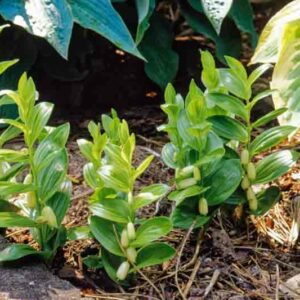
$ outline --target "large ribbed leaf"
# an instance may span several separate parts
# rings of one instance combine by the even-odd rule
[[[25,1],[19,0],[12,1],[8,0],[2,0],[0,3],[0,13],[5,19],[23,27],[31,33],[44,38],[65,58],[67,57],[69,44],[71,36],[73,24],[70,8],[65,0],[51,0],[46,1],[38,0],[29,0]]]
[[[129,31],[120,16],[115,10],[112,5],[110,0],[68,0],[69,5],[70,4],[74,19],[78,23],[85,28],[91,29],[104,37],[109,40],[118,47],[138,57],[142,57],[138,51]]]
[[[219,35],[220,32],[222,23],[224,19],[228,13],[231,7],[233,0],[221,0],[223,1],[217,0],[201,0],[204,11],[214,28]]]

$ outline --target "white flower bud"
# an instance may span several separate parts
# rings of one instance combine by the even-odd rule
[[[197,181],[193,178],[187,178],[182,180],[177,183],[177,189],[180,190],[185,189],[189,187],[197,184]]]
[[[249,157],[250,159],[249,152],[249,151],[245,149],[243,150],[242,151],[240,156],[241,162],[243,165],[247,165],[249,162]]]
[[[129,262],[126,261],[122,263],[119,267],[117,271],[116,275],[119,280],[124,280],[127,276],[130,266]]]
[[[137,253],[135,249],[131,247],[130,247],[126,249],[126,253],[128,261],[131,263],[135,263],[137,255]]]
[[[247,190],[247,193],[246,191],[248,201],[250,201],[252,199],[256,199],[255,193],[254,192],[252,188],[253,187],[249,187]]]
[[[26,206],[29,208],[35,208],[36,204],[36,197],[35,193],[31,191],[32,192],[27,192],[25,195]]]
[[[179,176],[182,177],[187,177],[193,174],[194,168],[194,166],[188,166],[183,168],[182,168],[179,173]]]
[[[46,206],[42,209],[41,216],[43,217],[47,220],[47,224],[51,227],[57,228],[58,227],[57,220],[56,216],[51,207],[47,206]]]
[[[193,174],[194,178],[196,181],[200,181],[201,179],[201,173],[199,168],[198,167],[194,167]]]
[[[128,233],[126,229],[123,229],[122,233],[121,234],[121,244],[123,248],[127,248],[129,244],[129,242]]]
[[[128,195],[128,203],[131,204],[133,203],[133,197],[132,192],[129,192]]]
[[[255,166],[251,161],[247,166],[247,174],[249,179],[251,180],[255,180],[256,176],[256,170]]]
[[[250,186],[250,182],[247,176],[248,175],[245,175],[241,183],[241,186],[243,190],[247,190]]]
[[[130,221],[127,225],[127,232],[129,240],[134,240],[136,238],[136,234],[134,224],[131,222]]]
[[[199,213],[202,215],[206,216],[208,213],[208,205],[207,200],[203,197],[199,199],[198,207],[199,209]]]
[[[256,211],[258,207],[258,202],[256,197],[254,198],[253,198],[248,201],[249,207],[251,211]]]
[[[29,173],[29,175],[28,173],[24,179],[23,183],[26,184],[31,184],[33,179],[32,174]]]

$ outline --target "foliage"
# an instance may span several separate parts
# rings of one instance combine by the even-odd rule
[[[245,32],[251,35],[252,45],[256,43],[256,34],[253,22],[253,15],[252,8],[248,0],[205,1],[195,0],[165,3],[161,1],[149,0],[135,0],[135,7],[132,12],[132,5],[127,1],[123,1],[113,7],[110,0],[91,1],[83,0],[75,0],[23,1],[19,0],[13,2],[6,0],[0,2],[0,13],[5,20],[11,21],[15,24],[21,26],[31,33],[48,41],[62,57],[69,58],[68,51],[74,22],[85,28],[92,30],[101,35],[123,50],[145,60],[145,71],[148,77],[164,89],[168,83],[174,79],[177,73],[179,65],[178,55],[172,48],[172,43],[179,23],[185,20],[194,31],[204,35],[216,44],[217,56],[222,62],[224,55],[238,56],[241,48],[241,40],[240,31]],[[46,70],[56,68],[55,74],[66,80],[74,80],[74,71],[70,66],[71,72],[65,72],[66,67],[62,61],[59,68],[56,63],[51,62]],[[177,10],[182,18],[177,18],[172,20],[158,9],[163,5],[171,10]],[[134,31],[135,39],[127,28],[133,28],[134,20],[126,18],[126,14],[130,15],[135,14],[137,18]],[[77,57],[88,54],[82,50],[84,44],[85,34],[77,48]],[[26,43],[38,43],[37,47],[43,57],[45,50],[36,39],[31,39]],[[125,10],[124,21],[117,10]],[[32,51],[28,51],[27,55],[31,55]],[[24,65],[23,71],[27,71]]]
[[[248,76],[246,70],[240,62],[231,57],[226,57],[229,68],[216,70],[213,58],[208,52],[202,52],[201,57],[203,66],[202,81],[207,90],[203,93],[196,85],[193,80],[190,85],[189,92],[185,99],[176,93],[171,84],[167,88],[165,94],[165,103],[161,107],[168,117],[168,123],[158,128],[168,133],[170,141],[162,150],[162,157],[168,166],[175,169],[175,190],[169,195],[169,199],[176,202],[176,207],[172,215],[174,225],[188,229],[192,224],[196,227],[203,226],[220,206],[225,203],[242,206],[246,203],[250,209],[249,213],[257,215],[264,214],[279,198],[279,190],[274,187],[266,188],[262,187],[258,194],[254,192],[253,186],[270,182],[287,172],[299,158],[298,152],[286,150],[273,153],[260,160],[256,156],[279,144],[295,129],[291,126],[277,126],[265,131],[253,139],[253,130],[266,124],[286,111],[283,109],[275,110],[253,122],[251,120],[251,112],[255,104],[268,95],[270,91],[265,91],[253,97],[251,88],[253,84],[268,67],[263,66],[256,69]]]
[[[126,121],[121,121],[113,110],[111,118],[107,115],[102,115],[102,123],[105,133],[100,133],[100,125],[90,121],[88,128],[92,137],[92,141],[81,139],[77,141],[82,154],[89,161],[84,167],[84,177],[87,184],[95,191],[90,200],[90,209],[93,215],[90,219],[90,229],[94,237],[99,241],[103,248],[101,257],[103,265],[109,276],[114,280],[125,280],[128,274],[145,267],[161,263],[171,258],[175,252],[173,248],[164,243],[155,241],[169,232],[173,226],[168,217],[155,217],[148,220],[137,219],[137,210],[163,197],[168,191],[168,186],[161,184],[155,184],[141,188],[135,194],[134,190],[136,179],[142,175],[152,161],[153,157],[149,156],[137,167],[132,165],[133,154],[135,149],[135,135],[130,133]]]
[[[18,106],[19,117],[17,120],[9,119],[1,119],[0,123],[9,125],[0,136],[0,161],[1,165],[0,188],[1,201],[0,220],[0,227],[29,227],[34,240],[38,243],[40,251],[28,245],[18,244],[11,244],[0,252],[0,261],[9,261],[18,259],[28,255],[36,255],[48,261],[52,260],[58,248],[62,246],[66,239],[66,231],[62,222],[70,203],[71,184],[66,175],[68,164],[68,156],[65,146],[69,133],[69,125],[65,124],[57,127],[49,127],[47,124],[53,109],[53,104],[46,102],[40,102],[36,105],[37,94],[33,80],[24,73],[19,81],[17,91],[7,90],[2,91],[1,105],[13,102]],[[25,147],[19,150],[6,149],[1,147],[7,142],[19,135],[24,137]]]
[[[287,124],[299,127],[300,123],[300,103],[298,99],[299,91],[299,85],[300,63],[299,57],[300,33],[300,0],[295,0],[285,6],[274,16],[270,20],[265,27],[260,37],[258,45],[253,57],[250,63],[276,63],[272,78],[271,87],[277,91],[273,93],[273,101],[276,109],[284,107],[289,109],[278,118],[280,124]]]

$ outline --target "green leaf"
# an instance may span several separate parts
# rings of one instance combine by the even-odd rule
[[[177,151],[176,152],[176,148],[172,143],[169,143],[165,144],[162,150],[162,157],[163,161],[168,167],[172,168],[176,168],[177,166],[177,164],[175,160],[174,159],[174,155],[175,155]]]
[[[256,166],[256,178],[252,183],[257,184],[267,183],[272,181],[286,173],[297,161],[299,158],[299,153],[295,151],[285,150],[284,151],[280,151],[269,155],[261,160],[259,162]]]
[[[251,143],[250,146],[250,151],[252,156],[258,153],[260,153],[273,147],[277,145],[288,137],[296,128],[292,126],[279,126],[268,129],[254,139]]]
[[[152,244],[147,246],[141,249],[138,253],[136,263],[136,267],[140,269],[143,268],[159,264],[161,264],[166,261],[170,260],[175,254],[176,252],[174,248],[165,243],[154,243]]]
[[[110,0],[67,0],[71,8],[73,16],[75,21],[83,27],[90,29],[96,32],[104,37],[123,50],[132,54],[142,59],[142,57],[137,48],[125,24],[120,16],[113,7]]]
[[[247,130],[245,126],[240,122],[232,118],[227,116],[223,116],[219,115],[220,116],[213,116],[208,118],[207,120],[212,123],[212,128],[215,133],[220,136],[227,139],[239,141],[244,143],[247,142],[248,136]]]
[[[162,198],[168,193],[170,189],[168,185],[162,184],[154,184],[142,188],[136,196],[134,196],[133,209],[136,210],[142,207],[150,204],[153,202],[158,200]]]
[[[12,60],[4,61],[0,62],[0,75],[4,73],[8,68],[15,64],[20,60],[18,59],[14,59]]]
[[[148,77],[161,87],[163,90],[169,82],[172,82],[176,75],[178,69],[179,59],[178,54],[172,50],[172,45],[173,39],[171,29],[169,24],[167,20],[161,17],[157,14],[154,14],[150,20],[150,27],[145,34],[143,39],[139,46],[141,52],[147,61],[145,64],[145,71]]]
[[[14,177],[22,171],[23,171],[26,166],[26,164],[22,163],[17,163],[15,164],[4,171],[0,176],[0,182],[3,181],[7,181],[13,178]]]
[[[93,143],[87,140],[83,139],[78,139],[77,142],[79,148],[82,155],[89,161],[93,162],[95,159],[93,155]]]
[[[145,33],[148,29],[150,25],[149,20],[155,8],[155,0],[135,0],[138,16],[138,25],[135,40],[137,45],[141,42]]]
[[[214,103],[226,111],[234,114],[238,116],[239,116],[245,120],[247,119],[247,111],[245,107],[245,106],[241,100],[233,96],[220,93],[208,93],[207,95],[208,101],[210,101]]]
[[[154,157],[155,156],[151,155],[149,156],[141,162],[141,163],[136,169],[134,173],[134,179],[135,179],[142,175],[149,166],[154,158]]]
[[[267,114],[255,121],[252,125],[253,128],[259,127],[264,125],[273,120],[279,116],[287,111],[287,108],[279,108],[281,109],[277,109],[273,110]]]
[[[93,163],[88,163],[84,165],[83,170],[84,179],[87,184],[92,188],[94,189],[99,188],[101,179],[100,178]]]
[[[115,199],[101,199],[101,201],[90,205],[90,209],[93,214],[100,217],[114,222],[123,223],[127,224],[133,217],[129,206],[127,201],[119,198]]]
[[[101,256],[97,255],[90,255],[88,256],[83,258],[82,260],[85,265],[89,268],[92,269],[96,269],[104,267],[102,261]]]
[[[5,197],[10,195],[28,192],[34,190],[34,186],[30,184],[15,183],[13,182],[5,181],[1,181],[0,184],[0,195]]]
[[[258,79],[268,70],[273,66],[270,64],[264,64],[262,65],[261,65],[252,71],[249,76],[248,81],[250,85],[251,86]]]
[[[16,137],[20,135],[22,131],[20,129],[13,126],[9,126],[3,131],[2,132],[0,136],[0,147],[2,147],[7,141],[11,140]]]
[[[223,202],[236,190],[240,183],[242,178],[243,172],[239,159],[230,159],[226,160],[221,160],[217,169],[217,170],[204,179],[204,186],[210,187],[205,193],[204,195],[207,200],[209,205],[217,205]]]
[[[67,236],[68,240],[74,240],[87,239],[92,238],[91,232],[89,226],[77,226],[69,228],[67,232]]]
[[[0,159],[1,161],[12,162],[24,162],[28,161],[28,157],[29,158],[27,149],[25,150],[20,150],[4,149],[0,149]]]
[[[135,247],[142,247],[158,239],[163,236],[168,234],[171,230],[172,228],[172,224],[168,217],[156,217],[146,221],[137,229],[136,234],[136,239],[130,243],[130,246]]]
[[[28,245],[22,244],[12,244],[4,248],[0,253],[0,262],[11,261],[17,260],[21,258],[29,255],[38,254],[37,250]]]
[[[124,254],[116,238],[116,234],[118,234],[117,227],[115,226],[117,225],[112,222],[101,218],[96,216],[92,216],[91,218],[90,216],[90,228],[93,235],[105,249],[117,256],[124,256]]]
[[[226,0],[222,1],[214,0],[201,0],[204,11],[217,33],[220,34],[222,22],[229,12],[233,2],[233,0]]]
[[[61,0],[41,1],[29,0],[25,2],[20,0],[16,0],[13,4],[9,0],[5,0],[0,2],[0,13],[5,19],[13,22],[18,25],[20,25],[33,34],[44,38],[57,50],[59,54],[65,58],[68,56],[68,48],[72,32],[73,22],[71,12],[69,6],[65,0]]]
[[[173,191],[173,192],[169,194],[168,199],[173,200],[171,201],[176,201],[176,206],[180,205],[185,199],[190,197],[199,195],[203,193],[208,189],[206,188],[195,185],[187,188],[183,190],[177,191]]]
[[[0,212],[17,212],[21,209],[17,206],[16,206],[8,201],[1,199],[0,200]]]
[[[20,215],[14,212],[0,212],[0,228],[11,227],[35,227],[38,225],[34,221],[26,217]]]
[[[257,195],[258,201],[258,207],[256,211],[251,211],[249,212],[250,214],[258,216],[266,214],[279,200],[281,195],[280,196],[280,191],[278,187],[273,186],[263,191]]]
[[[70,205],[70,196],[65,193],[61,192],[57,192],[46,202],[47,206],[51,207],[51,208],[55,214],[57,221],[57,222],[59,226],[62,222],[65,216]]]

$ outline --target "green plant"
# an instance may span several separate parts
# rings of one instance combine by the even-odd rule
[[[256,103],[273,92],[265,91],[253,97],[251,88],[254,82],[268,69],[269,65],[264,65],[256,69],[248,76],[246,70],[240,62],[231,57],[226,57],[229,68],[216,69],[213,57],[207,52],[202,52],[201,57],[203,67],[202,81],[206,88],[204,93],[196,85],[193,80],[190,85],[189,92],[185,99],[176,93],[173,87],[169,84],[165,92],[165,103],[161,107],[168,117],[168,123],[158,128],[167,132],[171,141],[162,149],[162,156],[166,164],[175,170],[175,190],[168,197],[177,203],[172,215],[174,226],[186,228],[203,226],[222,204],[239,205],[248,204],[250,214],[261,215],[268,211],[280,196],[279,189],[273,186],[268,188],[261,186],[274,180],[289,170],[299,157],[298,152],[287,150],[275,152],[261,159],[257,159],[263,152],[277,145],[285,139],[295,128],[291,126],[278,126],[268,129],[253,139],[253,130],[268,123],[287,110],[285,109],[275,110],[254,121],[251,120],[251,112]],[[256,190],[260,188],[258,193],[254,193],[254,185]]]
[[[166,217],[156,217],[146,220],[137,218],[137,213],[139,209],[163,197],[169,190],[168,186],[161,184],[155,184],[141,188],[135,193],[135,183],[137,178],[142,175],[154,157],[149,156],[137,167],[131,165],[135,148],[135,135],[129,133],[128,125],[125,120],[120,120],[113,110],[111,118],[107,115],[102,115],[102,124],[105,132],[100,134],[100,125],[90,121],[88,128],[92,137],[92,141],[81,139],[77,141],[82,154],[89,161],[84,167],[84,177],[87,184],[94,189],[94,193],[91,197],[89,206],[93,216],[89,219],[91,234],[102,244],[101,259],[104,267],[109,276],[114,280],[125,280],[128,274],[148,266],[159,264],[171,258],[175,253],[174,249],[165,243],[154,241],[169,233],[172,227],[171,221]]]
[[[251,64],[260,63],[275,63],[271,84],[272,89],[274,89],[273,98],[274,105],[276,109],[287,107],[287,111],[277,118],[280,124],[287,124],[299,127],[300,123],[300,101],[298,100],[299,88],[300,60],[299,61],[300,27],[300,1],[296,0],[288,4],[284,7],[275,15],[271,18],[265,27],[259,39],[259,43],[251,60]]]
[[[0,134],[0,157],[1,165],[0,188],[0,228],[11,227],[29,227],[34,240],[38,243],[38,249],[24,244],[11,244],[0,252],[0,261],[7,261],[16,260],[28,255],[36,255],[50,262],[53,258],[58,248],[63,245],[66,239],[66,231],[62,222],[70,203],[71,184],[66,175],[68,164],[68,156],[65,146],[69,133],[69,125],[65,124],[57,127],[48,127],[47,124],[53,109],[53,104],[46,102],[35,103],[37,94],[33,80],[24,73],[19,81],[17,91],[7,90],[2,91],[1,105],[13,102],[18,106],[19,117],[17,120],[7,119],[0,119],[1,124],[10,125]],[[24,138],[25,147],[20,150],[7,149],[2,147],[6,142],[21,134]]]

